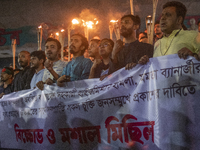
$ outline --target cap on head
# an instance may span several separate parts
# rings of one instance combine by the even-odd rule
[[[12,78],[14,76],[14,72],[12,68],[8,67],[4,67],[1,72],[7,73],[8,75],[12,75]]]

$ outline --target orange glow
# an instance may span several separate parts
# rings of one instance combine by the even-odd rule
[[[110,22],[114,23],[118,22],[118,20],[111,20]]]
[[[92,29],[93,28],[93,24],[95,24],[91,21],[87,21],[89,22],[86,22],[87,27]]]
[[[41,25],[37,27],[40,29],[43,27]]]
[[[56,32],[56,35],[59,36],[59,34],[60,33]]]
[[[86,25],[86,24],[84,20],[82,20],[84,28]]]
[[[79,24],[79,21],[77,19],[73,19],[72,22],[72,24]]]
[[[97,20],[95,23],[93,21],[89,21],[85,22],[86,21],[82,20],[84,28],[85,27],[87,26],[87,28],[93,29],[94,24],[96,24],[97,26],[98,22]],[[95,19],[96,21],[96,18]]]
[[[66,30],[62,29],[61,28],[61,32],[64,32]]]

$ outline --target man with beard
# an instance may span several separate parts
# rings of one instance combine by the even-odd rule
[[[22,67],[22,71],[21,71],[17,74],[16,74],[12,84],[12,92],[17,91],[28,89],[30,89],[30,83],[33,76],[35,72],[36,71],[32,68],[30,68],[30,53],[27,51],[21,51],[18,55],[18,62],[21,67]]]
[[[9,67],[4,67],[1,72],[1,80],[3,83],[0,87],[0,97],[1,99],[3,95],[8,94],[12,92],[11,89],[11,84],[13,79],[14,73],[13,69]]]
[[[83,55],[85,51],[88,47],[88,42],[86,38],[83,35],[79,34],[75,34],[71,36],[70,46],[69,49],[71,54],[73,54],[73,58],[72,59],[63,70],[62,75],[57,81],[57,85],[59,86],[63,86],[64,84],[64,82],[70,81],[74,81],[79,80],[88,79],[90,72],[91,67],[92,65],[92,61],[89,59],[84,57]]]
[[[126,15],[121,18],[120,33],[125,39],[125,43],[123,46],[123,42],[121,40],[117,40],[115,44],[112,52],[109,70],[109,74],[110,74],[124,67],[126,68],[124,69],[130,69],[134,67],[138,63],[143,63],[143,62],[140,58],[145,55],[146,56],[141,59],[145,59],[149,57],[152,57],[153,53],[153,46],[149,44],[145,43],[142,43],[137,40],[136,34],[139,29],[140,25],[140,20],[139,16],[127,15]]]
[[[44,63],[46,59],[46,57],[44,51],[35,51],[31,53],[31,68],[34,68],[35,69],[35,73],[31,81],[30,85],[31,89],[34,89],[36,87],[36,83],[37,83],[42,80],[44,71]]]
[[[185,59],[190,55],[191,56],[196,56],[199,51],[200,47],[200,34],[196,31],[190,31],[184,30],[182,29],[183,25],[183,23],[187,10],[185,6],[180,2],[174,1],[170,1],[172,2],[167,2],[164,6],[163,4],[163,9],[161,17],[160,22],[161,29],[164,35],[163,38],[156,42],[154,46],[154,57],[162,56],[167,55],[179,53],[178,54],[179,57]]]
[[[44,86],[44,84],[52,85],[60,76],[62,73],[64,67],[66,66],[67,62],[61,61],[60,58],[61,50],[61,46],[60,42],[56,39],[50,38],[48,38],[45,43],[45,52],[47,59],[44,64],[45,68],[43,76],[42,81],[40,81],[35,85],[41,90],[43,90]]]

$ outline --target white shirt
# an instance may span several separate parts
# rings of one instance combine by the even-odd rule
[[[53,63],[53,69],[60,77],[64,68],[67,64],[68,63],[60,60],[59,60]],[[49,78],[53,80],[53,75],[45,68],[42,80],[44,82]]]

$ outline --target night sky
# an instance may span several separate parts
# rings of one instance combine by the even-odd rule
[[[85,9],[89,9],[92,15],[96,16],[99,21],[99,26],[100,30],[96,30],[97,34],[107,36],[109,35],[108,28],[109,21],[112,19],[119,19],[122,15],[126,14],[130,14],[130,0],[83,0],[85,1],[79,0],[19,0],[0,0],[0,28],[16,28],[24,26],[37,26],[43,22],[52,24],[56,26],[61,25],[67,26],[72,19],[76,17],[80,17],[80,14],[84,12]],[[140,16],[142,23],[141,30],[144,30],[145,27],[144,22],[146,16],[151,15],[153,10],[152,7],[152,0],[133,0],[134,8],[134,13]],[[180,0],[187,6],[189,15],[200,14],[199,3],[197,0],[191,0],[188,2],[185,0]],[[159,0],[157,8],[157,13],[156,17],[158,18],[160,16],[162,9],[162,5],[169,0]],[[85,17],[89,17],[87,16],[83,15]]]

